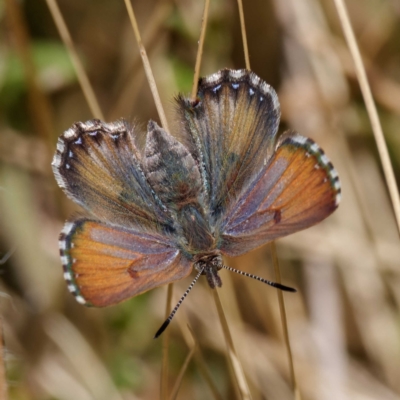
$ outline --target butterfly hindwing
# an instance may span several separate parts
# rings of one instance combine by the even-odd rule
[[[236,205],[229,210],[221,227],[222,235],[220,249],[226,254],[232,256],[243,254],[272,240],[298,231],[309,227],[323,220],[336,209],[340,199],[340,185],[337,172],[320,147],[313,141],[294,133],[289,133],[282,136],[277,145],[276,150],[265,171],[256,179]]]
[[[184,128],[182,138],[199,162],[203,183],[208,196],[211,217],[217,220],[250,182],[265,166],[273,152],[275,139],[280,117],[279,104],[275,91],[252,72],[244,70],[222,70],[199,81],[198,99],[194,102],[178,96],[178,108]]]
[[[80,303],[88,305],[100,307],[114,304],[156,287],[185,277],[190,273],[192,268],[190,262],[185,259],[176,247],[163,236],[134,231],[83,218],[71,222],[67,222],[60,236],[60,250],[64,271],[64,275],[69,289]]]
[[[122,226],[147,229],[158,232],[163,224],[168,224],[168,217],[163,213],[162,208],[157,202],[142,170],[140,155],[134,143],[134,128],[123,120],[108,124],[97,120],[92,120],[84,123],[76,123],[59,138],[57,145],[57,150],[52,163],[54,173],[58,183],[67,195],[97,218],[101,220]]]

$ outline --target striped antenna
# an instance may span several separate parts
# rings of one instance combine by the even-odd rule
[[[178,309],[195,284],[202,273],[204,268],[199,271],[199,272],[180,299],[168,317],[156,333],[154,337],[154,339],[158,338],[164,331],[168,326]]]
[[[252,274],[247,273],[225,265],[223,265],[223,268],[241,275],[252,278],[276,288],[284,291],[293,292],[297,292],[297,290],[293,288],[283,285],[279,283],[270,281]]]

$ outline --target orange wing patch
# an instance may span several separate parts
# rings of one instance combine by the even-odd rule
[[[253,182],[235,208],[229,211],[223,229],[221,250],[227,254],[233,256],[245,253],[274,239],[279,238],[309,227],[323,220],[335,210],[340,200],[340,185],[337,173],[320,147],[311,140],[295,134],[286,134],[280,140],[275,153],[263,174]]]
[[[159,236],[136,232],[98,222],[85,219],[81,219],[73,222],[67,222],[60,236],[60,251],[64,269],[64,277],[68,284],[68,288],[80,303],[100,307],[115,304],[158,286],[186,277],[191,271],[191,263],[181,255],[178,249]]]

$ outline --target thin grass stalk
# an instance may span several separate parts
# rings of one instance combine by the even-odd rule
[[[162,340],[162,364],[161,368],[160,389],[160,399],[167,399],[169,390],[168,385],[168,370],[169,350],[170,330],[168,329],[163,333]],[[173,289],[174,285],[169,283],[167,291],[167,295],[165,311],[165,319],[167,319],[170,313],[172,305]]]
[[[193,103],[196,99],[198,86],[198,82],[200,73],[201,62],[206,31],[208,19],[209,8],[210,0],[205,0],[204,12],[203,13],[201,29],[200,36],[196,58],[195,68],[194,73],[192,89],[191,99]]]
[[[241,364],[237,355],[232,338],[229,327],[217,289],[212,290],[212,291],[218,314],[221,324],[225,341],[227,348],[227,358],[230,369],[233,376],[234,387],[238,398],[248,400],[252,399],[242,365]]]
[[[161,101],[146,51],[142,41],[136,18],[134,12],[133,8],[129,0],[125,0],[125,3],[131,23],[139,49],[146,75],[162,126],[167,131],[169,131],[167,120]],[[163,355],[161,375],[160,390],[161,399],[168,399],[168,356],[169,334],[168,330],[164,333],[163,340]],[[173,285],[171,282],[168,286],[166,305],[166,318],[168,317],[171,307],[173,289]]]
[[[189,324],[188,326],[188,331],[190,332],[193,343],[196,349],[195,355],[195,360],[200,372],[203,376],[209,386],[214,398],[217,400],[223,400],[223,399],[218,390],[212,378],[210,373],[207,368],[206,362],[204,360],[199,344],[198,340]]]
[[[211,374],[207,368],[207,365],[199,348],[197,346],[195,353],[194,358],[195,356],[195,361],[200,373],[206,382],[212,394],[212,398],[216,400],[223,400],[223,398],[219,392],[218,389],[213,380]]]
[[[283,292],[277,289],[280,312],[282,328],[284,333],[285,343],[287,350],[290,372],[292,385],[296,400],[300,400],[301,398],[300,393],[298,389],[295,375],[294,366],[290,342],[287,325],[287,320],[283,296]],[[242,0],[238,0],[238,4],[239,10],[241,31],[243,43],[244,55],[245,59],[246,69],[251,70],[250,63],[245,24]],[[278,283],[281,283],[279,262],[276,251],[275,242],[273,241],[270,245],[274,267],[275,272]]]
[[[182,366],[177,378],[174,386],[171,393],[170,400],[175,400],[177,397],[182,380],[190,362],[194,355],[197,347],[193,347],[190,351],[185,360],[183,365]]]
[[[121,114],[120,110],[126,103],[130,104],[132,110],[138,98],[141,86],[136,83],[141,81],[141,77],[137,77],[141,72],[142,62],[140,52],[134,54],[129,71],[119,82],[117,91],[118,95],[112,103],[112,107],[107,114],[110,120],[118,119]],[[143,31],[142,40],[145,47],[150,56],[155,47],[164,28],[164,23],[168,18],[173,8],[172,2],[168,0],[159,0],[158,4],[155,6],[155,10]]]
[[[202,376],[208,385],[212,394],[213,398],[216,400],[223,400],[223,398],[220,394],[213,380],[210,372],[208,371],[207,366],[202,354],[199,342],[194,333],[193,330],[189,324],[184,325],[181,319],[178,319],[181,332],[186,344],[189,349],[196,347],[196,350],[194,354],[194,360],[199,371]]]
[[[289,334],[287,321],[286,310],[283,296],[283,292],[281,290],[277,290],[281,321],[286,349],[289,363],[290,376],[292,385],[296,400],[301,400],[301,395],[299,390],[297,384],[292,353]],[[274,240],[270,244],[271,251],[275,273],[275,278],[276,282],[281,283],[281,277],[278,256],[277,258],[276,246]]]
[[[398,230],[400,234],[400,203],[399,192],[389,155],[382,128],[367,76],[360,52],[345,4],[343,0],[334,0],[335,5],[337,10],[340,22],[355,65],[356,74],[364,100],[377,146],[386,182],[389,192],[397,223]]]
[[[241,30],[243,45],[243,47],[245,62],[246,69],[249,70],[251,69],[250,66],[249,52],[248,48],[247,37],[245,26],[245,21],[244,17],[243,4],[242,0],[238,0],[238,5],[240,21]]]
[[[76,74],[84,95],[91,111],[92,115],[96,118],[104,120],[104,117],[87,75],[80,60],[74,45],[67,27],[57,4],[56,0],[46,0],[48,6],[59,33],[67,49],[75,70]]]
[[[143,44],[137,22],[134,12],[133,8],[129,0],[125,0],[125,3],[131,23],[139,49],[147,79],[149,84],[161,123],[162,127],[169,132],[168,124],[164,110],[161,101],[154,77],[147,54],[145,48]]]
[[[18,57],[20,58],[26,80],[28,95],[30,118],[36,132],[35,133],[44,140],[49,150],[53,145],[53,125],[49,103],[47,98],[41,89],[38,80],[37,71],[31,49],[29,33],[26,19],[21,8],[21,4],[15,0],[5,0],[6,12],[6,16],[8,20],[8,24],[11,29],[13,40]]]

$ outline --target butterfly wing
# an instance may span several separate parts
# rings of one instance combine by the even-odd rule
[[[136,232],[131,230],[87,219],[78,219],[71,222],[67,222],[61,234],[59,243],[65,278],[69,288],[79,303],[99,307],[115,304],[153,288],[185,277],[191,273],[191,263],[182,256],[177,248],[163,236]]]
[[[97,120],[93,120],[83,123],[77,122],[58,139],[57,150],[52,163],[54,174],[59,185],[69,197],[86,209],[96,218],[106,222],[126,227],[148,229],[152,231],[160,231],[161,227],[169,224],[168,218],[150,187],[143,172],[140,156],[134,142],[134,129],[123,120],[108,124]]]
[[[331,214],[337,207],[340,200],[341,189],[337,173],[321,148],[313,141],[294,133],[287,133],[280,138],[273,156],[269,162],[266,169],[253,182],[241,198],[227,213],[221,227],[222,236],[219,247],[223,253],[232,256],[243,254],[272,240],[298,231],[309,227],[321,221]]]
[[[279,103],[275,91],[252,72],[244,70],[222,70],[199,81],[198,99],[194,102],[179,96],[177,101],[183,127],[181,140],[186,145],[197,160],[200,166],[203,183],[208,196],[211,217],[217,220],[241,194],[243,190],[260,171],[264,169],[274,150],[275,137],[279,123],[280,113]]]

